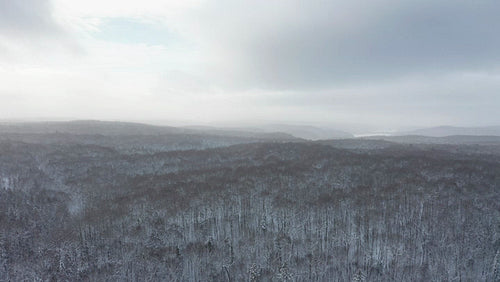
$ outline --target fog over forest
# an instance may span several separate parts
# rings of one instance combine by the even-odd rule
[[[331,0],[308,1],[222,0],[0,0],[0,281],[485,281],[500,282],[500,43],[500,2],[496,0],[383,0],[363,1]]]

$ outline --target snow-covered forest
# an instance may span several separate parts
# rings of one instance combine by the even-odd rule
[[[3,132],[0,143],[0,281],[348,281],[500,281],[500,144],[414,144],[374,140],[308,141],[291,139],[287,136],[238,136],[163,132],[107,135],[99,132],[78,135],[73,133]]]

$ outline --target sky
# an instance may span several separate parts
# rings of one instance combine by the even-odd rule
[[[343,129],[386,130],[444,125],[469,126],[500,125],[500,0],[381,0],[359,1],[337,0],[178,0],[0,0],[0,120],[41,119],[91,119],[137,121],[157,121],[192,124],[233,124],[282,123],[338,126]]]

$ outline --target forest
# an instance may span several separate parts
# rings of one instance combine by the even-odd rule
[[[162,131],[119,127],[117,131],[109,124],[96,131],[81,129],[71,131],[61,127],[34,129],[0,128],[0,281],[500,281],[500,142],[496,139],[481,142],[449,137],[441,142],[412,142],[409,136],[402,142],[395,140],[353,139],[309,141],[282,134],[255,135],[231,132]]]

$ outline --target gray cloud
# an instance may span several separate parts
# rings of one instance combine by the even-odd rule
[[[343,87],[314,91],[290,91],[283,95],[276,95],[260,101],[261,105],[273,105],[277,107],[297,106],[308,109],[311,113],[318,112],[329,112],[333,120],[340,121],[339,116],[347,116],[342,121],[354,120],[360,123],[391,127],[396,127],[405,125],[420,126],[432,126],[438,124],[453,124],[473,126],[478,124],[493,125],[499,122],[497,113],[500,102],[500,96],[497,91],[500,87],[500,76],[454,74],[431,79],[424,77],[360,86]]]
[[[40,64],[41,61],[51,61],[47,59],[49,54],[61,56],[69,55],[71,56],[83,54],[84,50],[73,36],[68,28],[57,21],[53,13],[52,1],[47,0],[0,0],[0,62],[14,63],[15,62]]]
[[[249,87],[260,87],[276,89],[320,88],[340,84],[389,79],[405,75],[422,74],[434,75],[451,71],[477,71],[497,69],[500,65],[500,16],[500,2],[495,0],[474,1],[456,0],[393,1],[389,0],[367,1],[354,1],[350,5],[344,1],[254,1],[246,7],[241,1],[220,1],[214,6],[206,9],[203,33],[208,36],[214,45],[229,52],[229,59],[236,61],[226,70],[231,79],[241,79],[241,83]]]
[[[49,0],[18,0],[14,1],[10,0],[0,0],[0,32],[6,33],[10,36],[35,36],[37,37],[41,35],[45,36],[49,35],[52,36],[61,33],[61,28],[57,25],[52,16],[51,6]]]

